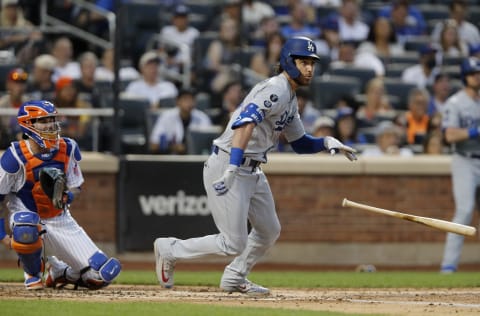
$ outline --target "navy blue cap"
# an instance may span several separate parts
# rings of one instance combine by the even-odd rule
[[[431,54],[432,53],[436,53],[437,51],[437,49],[433,46],[430,44],[426,44],[421,46],[420,46],[418,50],[421,55]]]
[[[186,6],[182,4],[178,5],[177,5],[174,10],[174,15],[177,16],[187,16],[189,13],[189,8]]]

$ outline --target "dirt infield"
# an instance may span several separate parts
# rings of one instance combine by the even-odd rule
[[[166,290],[156,286],[137,286],[113,285],[103,290],[98,291],[78,290],[58,290],[46,289],[38,291],[25,291],[22,283],[0,283],[0,300],[9,299],[33,299],[37,300],[57,298],[63,300],[110,302],[118,300],[127,301],[172,302],[183,302],[229,306],[239,306],[260,307],[344,312],[356,314],[371,313],[390,315],[480,315],[480,289],[335,289],[323,289],[319,290],[275,288],[270,296],[261,298],[254,298],[239,294],[229,294],[212,287],[191,287],[179,286],[172,290]]]

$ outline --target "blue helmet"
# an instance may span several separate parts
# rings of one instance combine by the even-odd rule
[[[295,79],[300,76],[300,72],[296,66],[294,62],[294,57],[306,57],[313,58],[319,61],[319,57],[317,54],[317,49],[315,43],[310,39],[306,37],[299,37],[293,37],[288,39],[281,49],[280,58],[280,64],[282,68],[286,71],[291,78]]]
[[[20,106],[17,117],[17,120],[23,133],[38,144],[40,147],[50,149],[57,148],[60,135],[60,127],[55,118],[58,115],[54,105],[48,101],[33,100],[25,102]],[[49,122],[36,122],[41,118],[53,117],[54,119]]]
[[[469,57],[469,58],[464,59],[461,64],[461,76],[462,80],[466,85],[466,76],[475,73],[480,72],[480,60],[477,58],[473,57]]]

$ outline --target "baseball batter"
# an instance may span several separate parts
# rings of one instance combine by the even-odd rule
[[[455,206],[455,212],[453,222],[469,225],[471,221],[475,204],[475,196],[476,190],[480,185],[480,97],[479,93],[480,85],[480,60],[472,57],[463,61],[461,65],[461,72],[464,88],[453,95],[446,101],[442,124],[446,141],[452,145],[453,154],[452,161],[452,183]],[[464,237],[458,234],[448,233],[446,241],[441,269],[441,273],[451,273],[457,270],[463,244]]]
[[[48,259],[45,286],[52,287],[70,284],[96,289],[103,287],[111,283],[121,270],[120,262],[114,258],[109,258],[98,248],[70,214],[69,207],[77,195],[84,180],[79,164],[81,153],[75,141],[69,138],[60,137],[60,129],[56,117],[57,112],[53,104],[47,101],[28,101],[21,105],[18,114],[18,122],[25,136],[23,141],[13,142],[0,159],[0,201],[8,200],[8,208],[10,212],[11,247],[17,254],[24,271],[26,290],[43,289],[44,254]],[[47,193],[40,179],[46,170],[53,171],[57,178],[52,179],[52,191],[57,198],[53,199]]]
[[[316,138],[306,133],[299,117],[295,92],[298,87],[309,85],[313,76],[316,62],[319,58],[316,53],[316,45],[307,37],[295,37],[287,40],[281,51],[279,74],[257,84],[249,93],[234,113],[223,134],[214,141],[212,152],[204,166],[203,180],[208,199],[208,204],[219,232],[218,234],[184,240],[173,238],[159,238],[155,240],[156,271],[160,285],[170,289],[174,283],[174,269],[176,260],[194,258],[212,254],[237,257],[225,268],[220,284],[221,289],[230,292],[239,292],[251,295],[269,295],[269,289],[249,281],[247,277],[255,264],[276,241],[280,233],[280,224],[275,209],[274,201],[267,178],[259,166],[267,161],[267,153],[277,145],[280,133],[283,133],[296,153],[316,153],[327,149],[332,153],[341,152],[351,160],[356,160],[354,149],[344,145],[333,137]],[[251,223],[252,230],[248,233],[247,220]]]

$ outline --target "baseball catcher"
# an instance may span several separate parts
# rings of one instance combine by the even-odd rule
[[[24,271],[26,290],[32,290],[72,284],[74,288],[80,286],[92,289],[98,289],[109,285],[121,271],[121,263],[115,258],[110,258],[100,250],[70,214],[70,206],[80,192],[80,188],[84,181],[80,166],[81,154],[77,144],[72,138],[60,137],[60,128],[56,118],[57,112],[54,105],[47,101],[26,101],[19,109],[17,119],[24,135],[24,140],[12,142],[0,158],[0,203],[7,197],[10,214],[11,247],[17,254]]]

